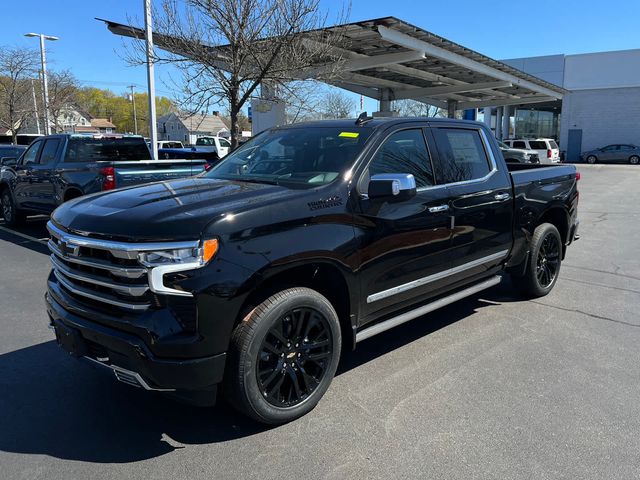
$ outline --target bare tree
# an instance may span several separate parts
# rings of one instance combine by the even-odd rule
[[[76,79],[69,70],[64,70],[59,72],[50,72],[48,76],[49,109],[55,132],[63,131],[60,124],[62,111],[76,103],[79,85]]]
[[[278,89],[292,80],[306,78],[304,72],[322,65],[321,75],[329,76],[339,68],[340,61],[332,47],[338,44],[340,35],[317,31],[324,26],[327,18],[319,9],[320,0],[181,0],[163,0],[160,9],[154,13],[156,43],[163,51],[157,51],[155,61],[172,63],[182,71],[182,108],[192,112],[207,111],[215,104],[228,107],[231,125],[232,146],[236,145],[239,134],[238,117],[242,108],[261,85],[263,96],[275,95]],[[128,56],[129,61],[140,64],[142,50],[138,49],[137,54]],[[141,38],[140,31],[133,31],[132,36]]]
[[[17,136],[20,131],[34,114],[33,98],[30,79],[38,72],[38,56],[36,51],[24,48],[0,47],[0,127],[11,132],[13,143],[17,143]]]
[[[323,117],[327,119],[348,118],[353,116],[356,106],[356,102],[341,91],[331,90],[323,97],[322,102],[321,110]]]
[[[399,115],[405,117],[446,117],[447,112],[444,110],[438,107],[414,100],[397,100],[392,103],[392,110],[398,111]]]

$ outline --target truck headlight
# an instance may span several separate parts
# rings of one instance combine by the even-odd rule
[[[138,253],[138,259],[140,263],[149,268],[148,275],[150,290],[155,293],[185,296],[193,296],[190,292],[180,290],[164,286],[164,275],[168,273],[173,273],[201,268],[207,264],[215,255],[218,249],[218,239],[211,239],[203,241],[197,248],[189,248],[158,250],[142,252]]]

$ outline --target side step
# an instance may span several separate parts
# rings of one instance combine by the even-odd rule
[[[489,288],[501,282],[502,277],[498,276],[494,276],[482,282],[450,295],[442,298],[413,310],[392,318],[364,329],[356,334],[356,343],[388,330],[399,325],[414,319],[445,306]]]

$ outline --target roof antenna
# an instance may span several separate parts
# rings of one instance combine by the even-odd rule
[[[355,123],[359,126],[364,124],[374,119],[373,118],[373,117],[368,116],[366,111],[365,111],[360,114]]]

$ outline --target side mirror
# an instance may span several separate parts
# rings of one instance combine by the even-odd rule
[[[0,166],[12,166],[17,164],[17,158],[15,157],[2,157],[0,160]]]
[[[384,199],[390,201],[400,201],[408,199],[416,195],[416,183],[413,174],[378,174],[371,176],[368,187],[368,197],[371,199]]]

